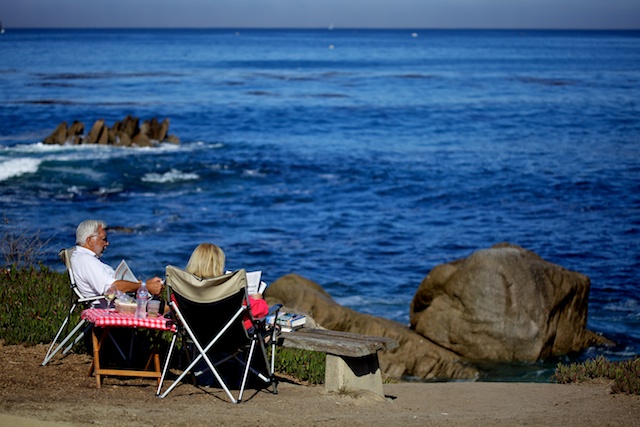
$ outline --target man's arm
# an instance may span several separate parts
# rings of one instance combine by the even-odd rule
[[[141,283],[139,282],[134,282],[123,280],[118,280],[114,282],[117,289],[123,292],[135,292],[140,287]],[[155,277],[146,281],[147,288],[152,295],[160,295],[162,288],[162,281],[159,277]]]

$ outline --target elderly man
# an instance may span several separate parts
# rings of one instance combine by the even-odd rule
[[[78,225],[76,232],[76,249],[71,258],[71,265],[76,283],[81,294],[86,297],[103,295],[113,283],[121,292],[134,292],[140,287],[140,283],[123,280],[115,280],[115,270],[100,259],[109,244],[106,231],[107,225],[104,221],[94,220],[86,220]],[[158,295],[162,288],[162,281],[158,276],[146,281],[149,292],[154,295]]]

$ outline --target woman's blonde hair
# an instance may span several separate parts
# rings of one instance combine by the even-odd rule
[[[206,278],[217,277],[223,275],[225,263],[225,254],[218,246],[208,243],[202,243],[196,247],[191,255],[186,267],[186,271],[199,277]]]

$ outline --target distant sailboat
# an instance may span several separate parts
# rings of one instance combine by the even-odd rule
[[[5,31],[1,21],[0,22],[0,34],[4,33]]]

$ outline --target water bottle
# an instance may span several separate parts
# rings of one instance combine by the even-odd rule
[[[149,299],[149,293],[146,286],[146,282],[143,281],[136,293],[136,304],[135,318],[147,318],[147,303]]]

